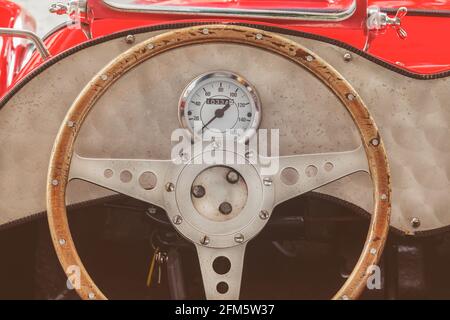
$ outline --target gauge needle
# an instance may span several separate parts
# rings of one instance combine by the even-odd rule
[[[230,100],[227,100],[227,101],[224,107],[216,110],[215,113],[214,117],[212,118],[203,126],[201,131],[203,132],[205,128],[217,118],[222,118],[226,110],[227,111],[230,107]]]

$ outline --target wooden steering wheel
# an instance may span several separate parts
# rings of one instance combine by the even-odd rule
[[[323,60],[297,43],[278,35],[260,30],[235,25],[204,25],[168,32],[154,37],[136,45],[112,61],[91,80],[74,102],[61,125],[52,152],[49,166],[47,186],[47,201],[48,219],[53,242],[61,265],[66,272],[72,265],[80,268],[80,286],[76,289],[82,299],[102,299],[106,298],[86,271],[74,245],[68,223],[65,200],[68,181],[75,178],[86,180],[115,191],[163,207],[179,233],[195,244],[199,258],[206,295],[208,299],[237,299],[239,295],[244,254],[247,241],[256,236],[266,224],[274,208],[277,204],[358,171],[367,171],[372,178],[374,206],[367,238],[361,255],[350,276],[333,298],[338,299],[356,299],[363,292],[372,266],[379,261],[388,234],[391,203],[388,163],[384,147],[375,123],[358,94],[342,76]],[[206,43],[233,43],[256,47],[280,55],[307,70],[331,90],[347,109],[360,134],[362,146],[354,151],[279,157],[279,169],[276,174],[262,175],[260,166],[247,162],[231,167],[239,173],[251,191],[248,195],[248,203],[237,217],[219,224],[203,217],[196,212],[189,195],[193,181],[201,173],[211,168],[207,165],[175,164],[169,160],[92,159],[80,157],[73,152],[74,144],[80,129],[96,102],[116,80],[141,63],[166,51],[185,46]],[[144,171],[151,171],[157,178],[156,187],[151,190],[140,189],[135,177],[126,183],[117,178],[122,170],[129,170],[136,178]],[[300,174],[300,179],[294,184],[284,184],[280,171],[285,168],[293,168],[301,174],[309,164],[319,168],[317,175],[312,179]],[[230,263],[230,269],[224,275],[214,271],[212,264],[217,257],[226,257]],[[332,170],[321,170],[328,163],[332,163]],[[229,150],[218,150],[226,154]],[[109,169],[110,175],[103,174]]]

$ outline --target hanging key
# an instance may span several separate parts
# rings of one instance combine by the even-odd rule
[[[152,279],[155,266],[155,265],[157,262],[157,256],[159,255],[159,251],[160,252],[158,247],[157,246],[152,257],[151,261],[147,278],[147,282],[146,283],[148,288],[149,286],[150,288]]]

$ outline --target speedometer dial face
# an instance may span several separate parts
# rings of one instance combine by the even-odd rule
[[[182,126],[189,130],[196,138],[200,138],[206,134],[229,134],[235,137],[242,138],[248,138],[255,132],[259,125],[261,117],[261,113],[259,100],[255,90],[245,79],[231,72],[219,71],[202,75],[191,82],[184,90],[179,105],[179,115]]]

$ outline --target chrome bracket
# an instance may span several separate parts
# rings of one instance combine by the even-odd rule
[[[44,60],[50,57],[50,53],[42,40],[38,35],[31,31],[8,28],[0,28],[0,35],[3,36],[8,36],[28,39],[29,40],[33,42],[41,56],[43,60]]]
[[[368,7],[368,16],[366,24],[369,31],[385,31],[389,27],[393,27],[396,31],[398,36],[402,39],[407,39],[407,32],[402,28],[401,24],[401,20],[407,13],[407,7],[401,7],[397,10],[396,14],[393,18],[389,17],[387,13],[381,12],[380,8],[375,6]]]
[[[69,4],[66,4],[61,2],[57,2],[50,5],[49,10],[50,13],[53,13],[58,15],[62,15],[67,14],[70,12],[70,8]]]
[[[336,21],[342,21],[351,17],[356,11],[357,5],[357,1],[353,0],[349,6],[343,9],[329,10],[313,10],[306,8],[285,8],[259,9],[253,8],[251,9],[243,8],[211,6],[206,7],[198,6],[160,5],[147,3],[144,1],[131,1],[103,0],[103,3],[111,9],[127,12],[149,13],[156,14],[171,14],[195,16],[213,16],[239,18],[279,19],[288,20],[323,21],[331,22]]]
[[[73,14],[78,15],[85,14],[87,10],[87,0],[70,0],[65,3],[61,2],[57,2],[50,5],[49,10],[50,13],[53,13],[59,15],[64,15],[66,14],[70,16],[75,15]]]

